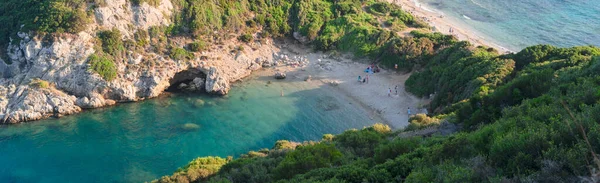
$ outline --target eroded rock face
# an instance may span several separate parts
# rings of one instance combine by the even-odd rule
[[[66,115],[76,113],[84,109],[108,106],[120,102],[138,101],[158,96],[171,86],[171,80],[179,73],[190,69],[199,71],[206,75],[205,79],[201,77],[194,77],[186,84],[213,94],[224,95],[229,92],[230,83],[249,75],[252,70],[260,69],[266,62],[272,63],[272,55],[278,49],[268,44],[233,55],[223,50],[215,49],[211,52],[197,53],[194,59],[186,61],[173,60],[166,56],[151,52],[137,53],[128,50],[123,60],[115,61],[118,75],[113,81],[107,81],[89,69],[87,58],[96,51],[94,41],[97,31],[115,28],[120,30],[124,39],[130,39],[137,29],[146,29],[151,26],[168,24],[173,7],[169,0],[162,0],[158,7],[153,7],[144,3],[140,7],[131,6],[127,0],[107,0],[107,6],[95,9],[96,23],[92,23],[87,31],[69,35],[61,35],[51,40],[46,40],[23,33],[18,34],[21,41],[15,42],[8,46],[8,65],[0,59],[0,123],[13,123],[43,119],[48,117]],[[49,85],[43,88],[31,84],[34,79],[46,81]]]
[[[219,74],[219,69],[218,71],[216,67],[210,67],[209,71],[207,75],[206,84],[206,88],[205,88],[208,93],[210,93],[222,95],[226,95],[229,91],[229,81],[226,80],[225,77]]]
[[[293,35],[292,36],[298,41],[303,44],[307,44],[311,42],[311,41],[308,37],[303,35],[299,32],[293,32]]]
[[[27,86],[22,86],[10,85],[6,88],[3,84],[0,88],[1,94],[8,94],[0,100],[0,109],[4,112],[0,114],[1,120],[5,123],[17,123],[19,122],[37,120],[47,118],[53,116],[58,116],[76,113],[81,111],[81,108],[75,105],[76,97],[67,94],[59,90],[48,88],[40,89]]]
[[[98,25],[108,29],[117,28],[125,37],[129,38],[133,37],[134,29],[147,29],[152,26],[165,25],[169,25],[169,17],[172,13],[173,6],[170,0],[162,0],[157,7],[153,7],[144,2],[139,6],[132,6],[130,2],[126,0],[106,0],[106,5],[108,6],[96,8],[94,12]]]

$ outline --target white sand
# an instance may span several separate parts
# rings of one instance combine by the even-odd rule
[[[451,18],[447,17],[440,18],[441,13],[428,8],[421,3],[415,0],[385,0],[391,3],[395,3],[401,5],[403,10],[410,13],[414,16],[422,20],[426,19],[426,22],[430,25],[435,27],[437,32],[449,35],[451,34],[456,36],[459,40],[468,41],[476,46],[483,45],[497,49],[500,53],[509,52],[513,51],[508,49],[494,43],[479,35],[465,26],[451,20]],[[453,34],[449,32],[450,28],[454,29],[453,30]]]
[[[292,82],[304,81],[305,78],[310,75],[313,79],[308,82],[320,87],[326,88],[352,99],[370,113],[370,118],[376,120],[381,120],[382,123],[386,123],[395,129],[403,128],[408,125],[408,107],[411,107],[411,114],[427,112],[424,109],[418,109],[429,101],[420,99],[410,94],[405,91],[404,84],[411,74],[401,74],[390,71],[383,70],[370,76],[369,83],[360,83],[356,80],[359,75],[366,76],[365,69],[369,66],[365,60],[359,61],[346,58],[340,58],[340,61],[332,59],[325,59],[321,58],[326,54],[309,52],[304,48],[300,48],[296,46],[292,46],[287,50],[291,50],[301,56],[306,56],[310,63],[309,65],[303,68],[284,66],[269,69],[264,73],[272,76],[275,72],[280,71],[286,72],[288,76],[286,80]],[[297,55],[285,50],[281,51],[291,56]],[[392,88],[392,96],[387,96],[388,88]],[[398,94],[395,93],[395,86],[398,86]],[[335,82],[340,84],[336,86],[329,84]],[[323,68],[331,68],[331,70]]]

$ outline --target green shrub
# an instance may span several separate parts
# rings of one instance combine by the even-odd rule
[[[406,153],[412,152],[415,149],[421,144],[419,144],[420,140],[417,138],[397,138],[388,143],[383,143],[378,146],[375,150],[375,154],[374,157],[376,162],[381,163],[382,163],[389,159],[393,159]]]
[[[144,47],[148,45],[149,43],[149,35],[147,31],[142,29],[138,29],[134,34],[134,39],[136,40],[136,44],[139,46]]]
[[[204,41],[200,40],[189,44],[188,46],[190,50],[190,51],[197,52],[203,51],[207,49],[208,45]]]
[[[333,144],[319,143],[313,145],[304,145],[297,147],[295,151],[288,153],[280,164],[276,167],[274,171],[278,178],[290,178],[295,175],[304,173],[312,169],[335,166],[339,162],[343,156],[339,150],[335,148]]]
[[[36,79],[32,79],[29,85],[32,86],[40,88],[46,88],[50,87],[50,86],[49,82],[38,78],[34,78]]]
[[[164,176],[157,180],[151,181],[154,182],[162,183],[179,182],[194,182],[206,179],[215,174],[222,166],[228,162],[227,160],[219,157],[201,157],[203,158],[198,158],[194,160],[189,163],[184,167],[177,170],[173,175],[169,176]]]
[[[130,0],[133,4],[134,5],[138,6],[144,3],[144,2],[150,4],[148,5],[152,6],[156,7],[160,5],[161,0]]]
[[[373,156],[374,150],[378,143],[384,140],[385,134],[375,131],[374,128],[366,128],[362,130],[349,130],[341,134],[334,137],[334,142],[336,142],[336,145],[345,150],[355,155],[363,157],[368,157]]]
[[[244,43],[249,43],[253,41],[254,39],[252,35],[250,34],[244,34],[240,36],[239,39],[241,41],[246,42]]]
[[[379,15],[385,15],[391,11],[392,9],[391,4],[384,2],[377,2],[379,3],[375,3],[370,6],[369,7],[370,14],[371,13]]]
[[[333,141],[333,139],[335,136],[331,134],[325,134],[324,136],[323,134],[322,140],[325,141]]]
[[[115,56],[125,50],[125,48],[122,40],[122,36],[119,30],[117,29],[113,29],[111,30],[107,30],[98,32],[98,36],[101,41],[102,45],[102,48],[104,52],[110,55]]]
[[[188,60],[193,58],[194,57],[193,53],[189,52],[186,50],[182,48],[172,46],[169,55],[171,59],[178,60]]]
[[[432,126],[441,124],[440,123],[440,120],[435,118],[430,117],[425,114],[418,114],[411,116],[409,119],[409,125],[404,129],[407,130],[414,130],[421,129]]]
[[[0,2],[0,20],[3,24],[0,28],[0,48],[5,48],[10,41],[10,38],[15,38],[18,31],[24,32],[45,33],[77,33],[86,29],[87,24],[91,22],[91,17],[86,12],[87,5],[85,0],[73,0],[69,1],[51,0],[38,1],[30,0],[4,0]]]
[[[108,58],[105,56],[100,55],[96,54],[93,54],[89,56],[88,61],[88,69],[100,75],[103,79],[107,81],[111,81],[116,78],[117,74],[117,70],[116,66],[113,61]]]
[[[277,150],[284,149],[295,149],[296,145],[296,144],[293,143],[286,140],[278,140],[275,144],[273,148],[273,149]]]

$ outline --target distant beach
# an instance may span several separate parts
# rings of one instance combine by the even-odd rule
[[[481,45],[491,47],[496,49],[501,53],[509,52],[513,52],[516,50],[510,50],[491,41],[482,36],[474,30],[470,29],[468,26],[464,25],[452,20],[452,17],[448,17],[442,12],[426,6],[422,3],[416,0],[386,0],[389,2],[398,4],[402,6],[403,10],[410,13],[417,18],[423,20],[433,27],[433,31],[456,36],[459,40],[468,41],[477,46]],[[472,19],[465,15],[461,15],[466,19]]]
[[[592,45],[600,46],[600,35],[598,31],[600,27],[600,4],[593,0],[572,1],[554,0],[506,0],[502,1],[488,0],[389,0],[387,1],[401,5],[405,11],[410,12],[416,17],[425,20],[439,32],[450,34],[450,26],[454,30],[452,34],[456,35],[461,40],[467,40],[476,45],[485,45],[496,48],[501,52],[510,51],[515,52],[530,46],[541,44],[547,44],[559,47],[566,47]]]

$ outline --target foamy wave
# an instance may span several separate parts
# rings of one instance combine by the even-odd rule
[[[463,18],[467,19],[468,20],[473,20],[471,18],[463,14],[463,16],[462,14]]]
[[[479,3],[474,0],[471,0],[471,2],[477,6],[482,7],[480,8],[487,9],[485,8],[484,7],[483,5]]]
[[[423,4],[417,1],[419,0],[412,0],[415,5],[416,6],[426,11],[434,13],[437,13],[437,11],[430,9],[425,6],[421,5]]]

